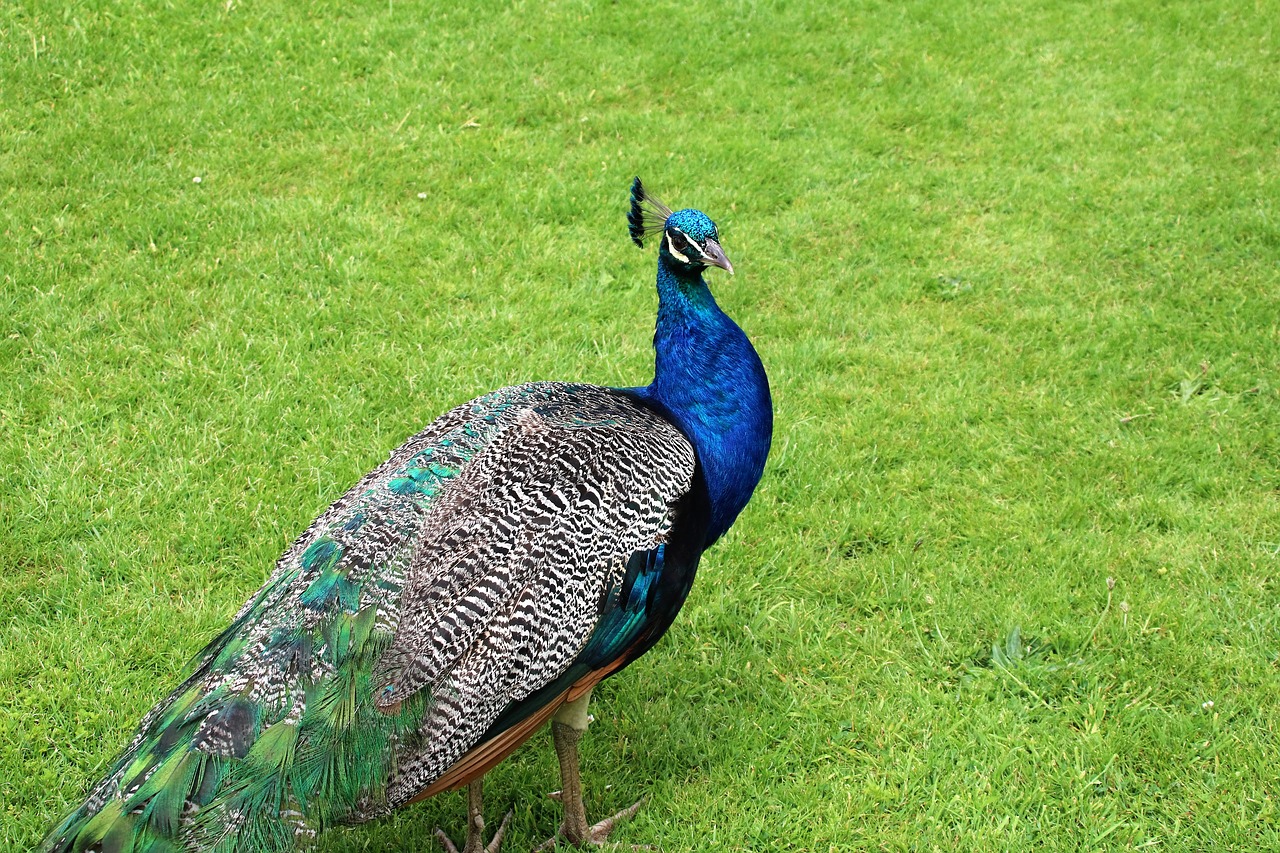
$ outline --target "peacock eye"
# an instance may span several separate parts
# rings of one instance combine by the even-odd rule
[[[671,245],[675,250],[683,253],[688,247],[688,242],[684,234],[678,231],[670,231]]]

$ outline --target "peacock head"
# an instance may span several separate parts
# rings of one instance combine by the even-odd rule
[[[720,246],[718,231],[714,222],[702,212],[694,209],[685,209],[673,212],[657,198],[646,191],[640,178],[635,177],[631,190],[631,203],[628,219],[631,239],[643,249],[645,239],[660,234],[659,255],[672,267],[691,273],[699,273],[709,266],[716,266],[733,274],[733,267]]]

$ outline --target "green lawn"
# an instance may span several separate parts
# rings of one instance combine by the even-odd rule
[[[750,508],[706,560],[688,606],[658,649],[600,690],[583,755],[589,814],[601,816],[646,793],[649,805],[616,838],[667,850],[1258,849],[1280,845],[1280,148],[1280,2],[1128,2],[602,3],[214,0],[43,2],[0,3],[0,639],[0,850],[28,850],[92,782],[196,651],[219,630],[309,520],[403,439],[450,406],[496,386],[541,378],[643,384],[652,368],[653,258],[629,245],[623,214],[634,173],[674,206],[700,206],[716,219],[738,276],[713,280],[721,302],[755,340],[772,378],[778,423],[770,466]],[[544,732],[488,777],[490,823],[515,806],[507,851],[526,850],[557,827],[555,760]],[[430,851],[436,823],[461,836],[465,802],[455,792],[376,825],[330,833],[321,851]]]

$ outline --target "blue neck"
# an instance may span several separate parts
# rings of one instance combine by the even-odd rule
[[[660,254],[657,282],[659,305],[654,344],[656,357],[654,381],[638,393],[662,405],[694,446],[711,501],[711,519],[705,544],[710,545],[729,528],[749,499],[762,474],[772,436],[772,407],[767,378],[760,360],[743,331],[719,308],[701,275],[674,268]]]

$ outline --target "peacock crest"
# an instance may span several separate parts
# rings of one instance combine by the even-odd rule
[[[668,219],[672,214],[672,210],[660,200],[647,192],[640,178],[636,176],[631,186],[630,205],[628,216],[630,237],[637,246],[643,248],[645,239],[664,230]]]

